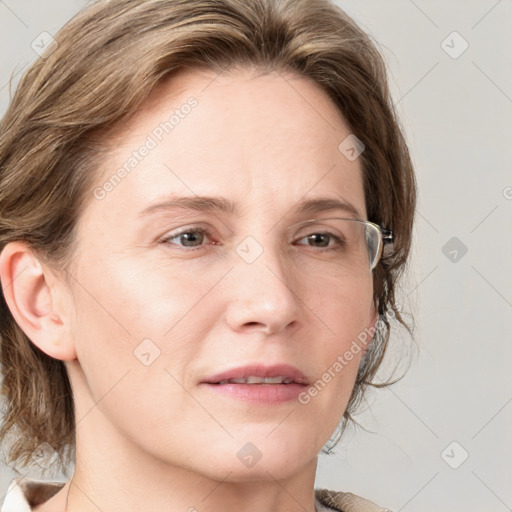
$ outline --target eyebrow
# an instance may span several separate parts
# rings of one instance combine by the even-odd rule
[[[158,212],[171,210],[177,208],[202,212],[209,212],[235,214],[238,215],[240,212],[238,205],[227,199],[222,197],[204,196],[177,196],[172,194],[160,202],[156,202],[143,209],[138,215],[142,217]],[[341,210],[353,216],[358,219],[362,219],[360,212],[350,203],[344,200],[328,197],[321,197],[313,199],[305,200],[296,204],[291,210],[295,215],[304,214],[311,214],[337,210]]]

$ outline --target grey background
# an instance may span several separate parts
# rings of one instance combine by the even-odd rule
[[[394,98],[405,127],[416,165],[420,193],[413,259],[401,300],[405,310],[416,315],[415,345],[419,348],[406,378],[392,388],[372,394],[364,411],[356,418],[368,431],[351,429],[333,457],[321,456],[316,486],[354,492],[396,511],[512,511],[512,379],[510,370],[512,350],[512,235],[512,66],[512,0],[415,0],[342,0],[337,2],[379,41],[390,70]],[[85,4],[75,0],[28,1],[0,0],[0,116],[9,102],[8,81],[13,72],[16,82],[27,65],[37,57],[30,44],[44,31],[53,34]],[[9,467],[0,469],[0,502],[14,473]],[[463,48],[463,38],[470,46],[457,58],[451,58]]]

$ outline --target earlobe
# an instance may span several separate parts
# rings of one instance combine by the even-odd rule
[[[69,325],[63,316],[63,312],[57,311],[53,298],[61,284],[50,278],[49,272],[45,270],[26,243],[20,242],[11,242],[6,245],[0,255],[0,278],[5,300],[14,319],[30,340],[43,352],[56,359],[69,361],[76,359],[76,352],[69,331]]]

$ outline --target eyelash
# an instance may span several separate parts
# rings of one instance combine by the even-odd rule
[[[210,239],[212,234],[210,230],[206,228],[196,227],[192,227],[166,237],[160,240],[163,243],[167,245],[174,245],[181,248],[179,250],[186,252],[191,252],[201,250],[205,245],[205,244],[195,247],[183,248],[185,247],[168,241],[186,234],[197,233],[205,235]],[[335,240],[336,244],[335,246],[321,248],[317,248],[319,252],[335,250],[345,245],[345,241],[341,239],[333,233],[327,231],[313,232],[300,238],[299,241],[314,235],[319,235],[328,236]],[[219,245],[217,242],[212,245]]]

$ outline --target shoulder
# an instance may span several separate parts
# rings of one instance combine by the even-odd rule
[[[341,492],[324,489],[315,489],[315,495],[316,499],[322,506],[326,507],[325,511],[329,512],[332,510],[343,512],[391,512],[389,509],[383,508],[377,505],[373,502],[349,492]],[[319,512],[324,512],[320,507]]]
[[[60,490],[65,484],[65,482],[54,482],[38,480],[22,477],[17,477],[11,483],[5,496],[4,501],[0,509],[0,512],[31,512],[35,506],[39,505],[46,502]]]

